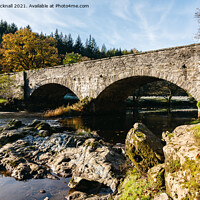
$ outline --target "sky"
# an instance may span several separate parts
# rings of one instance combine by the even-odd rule
[[[140,51],[146,51],[190,44],[200,42],[194,38],[194,37],[198,30],[198,24],[197,20],[194,16],[197,8],[200,8],[200,0],[8,0],[0,0],[0,19],[12,23],[14,22],[18,27],[18,28],[30,25],[33,32],[44,33],[48,35],[52,32],[55,32],[56,29],[66,35],[71,34],[75,41],[79,34],[84,44],[90,33],[95,39],[101,50],[102,43],[106,45],[107,49],[116,48],[126,49],[129,50],[135,48]],[[89,8],[55,8],[56,4],[63,5],[89,5]],[[10,4],[24,4],[26,8],[2,8],[4,4],[5,6]],[[44,4],[48,5],[48,8],[29,8],[30,4],[33,5],[40,4]],[[50,5],[54,5],[54,8],[50,8]]]

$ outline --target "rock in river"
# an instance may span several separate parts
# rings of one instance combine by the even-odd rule
[[[134,163],[138,170],[142,172],[146,172],[152,167],[160,163],[163,163],[164,161],[163,146],[160,139],[155,136],[144,124],[140,123],[135,123],[132,129],[128,132],[125,143],[125,148],[126,152],[130,159]]]

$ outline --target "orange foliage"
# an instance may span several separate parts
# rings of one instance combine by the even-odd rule
[[[59,63],[58,52],[57,48],[55,46],[55,40],[51,37],[47,37],[41,36],[36,33],[33,33],[29,28],[21,29],[14,34],[10,33],[3,36],[3,40],[1,45],[2,47],[0,50],[0,58],[1,56],[0,64],[3,68],[3,72],[14,72],[37,68],[54,66]]]

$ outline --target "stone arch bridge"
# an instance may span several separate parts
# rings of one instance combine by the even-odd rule
[[[198,101],[200,101],[200,44],[191,44],[193,45],[182,46],[151,51],[133,54],[83,62],[70,65],[65,65],[39,69],[16,73],[14,75],[16,79],[16,85],[21,86],[16,88],[14,97],[23,97],[26,99],[36,96],[39,91],[42,95],[47,91],[53,95],[61,96],[70,90],[80,99],[88,96],[96,99],[95,110],[120,108],[118,106],[138,87],[150,82],[161,79],[166,80],[175,84],[183,89],[193,96]]]

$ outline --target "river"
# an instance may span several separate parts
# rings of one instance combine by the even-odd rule
[[[4,125],[14,118],[19,119],[23,121],[23,123],[30,123],[34,119],[46,120],[48,122],[52,125],[58,125],[60,124],[66,127],[66,129],[84,129],[88,131],[96,131],[105,140],[114,144],[117,143],[124,143],[127,132],[132,127],[135,122],[142,122],[155,134],[161,138],[162,131],[172,131],[176,127],[183,124],[187,123],[193,120],[197,119],[197,109],[186,109],[172,110],[170,113],[165,110],[140,110],[136,111],[128,109],[125,114],[121,115],[105,115],[93,117],[72,117],[60,119],[58,118],[47,120],[43,118],[41,113],[13,112],[0,112],[0,126]],[[17,181],[8,174],[4,172],[0,172],[0,200],[13,200],[11,199],[20,200],[42,200],[47,197],[52,200],[64,200],[69,190],[67,184],[70,178],[59,178],[59,180],[43,179],[23,181]],[[45,190],[47,193],[40,193],[40,190]]]

